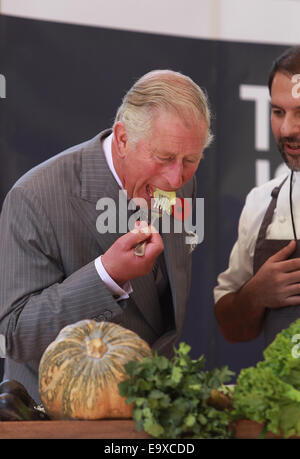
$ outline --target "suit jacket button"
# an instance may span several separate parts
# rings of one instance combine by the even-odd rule
[[[112,312],[108,310],[105,310],[104,313],[105,320],[109,321],[110,319],[111,321],[112,316]]]

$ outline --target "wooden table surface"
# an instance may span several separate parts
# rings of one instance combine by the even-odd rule
[[[258,439],[263,429],[263,425],[256,422],[245,419],[246,420],[241,420],[237,422],[235,430],[235,438],[240,439]],[[265,439],[279,439],[284,438],[280,435],[275,434],[272,432],[267,432],[264,436]],[[291,438],[296,439],[300,437],[295,436],[290,437]]]
[[[138,439],[151,438],[148,434],[143,431],[139,432],[135,429],[135,424],[133,420],[93,420],[89,421],[81,420],[59,421],[55,420],[47,421],[18,421],[0,422],[0,439],[90,439]]]
[[[138,432],[135,427],[134,420],[114,420],[108,419],[106,420],[71,420],[31,421],[12,421],[8,422],[0,421],[0,439],[148,439],[152,438],[144,431]],[[255,422],[247,420],[242,420],[237,423],[235,431],[235,438],[240,439],[254,439],[259,438],[263,426]],[[268,431],[265,438],[283,438]],[[300,437],[290,437],[294,439]]]

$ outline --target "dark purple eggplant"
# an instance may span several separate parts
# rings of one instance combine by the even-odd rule
[[[31,408],[36,408],[37,404],[29,394],[26,389],[22,384],[15,380],[6,379],[0,383],[0,394],[3,393],[8,393],[12,394],[16,396],[27,406]]]
[[[30,395],[22,384],[15,380],[6,379],[0,383],[0,421],[25,420],[46,420],[50,418],[42,411],[38,409],[38,405]]]
[[[34,420],[38,419],[37,415],[34,409],[32,409],[25,405],[18,396],[10,393],[2,393],[0,396],[0,421],[19,421]]]

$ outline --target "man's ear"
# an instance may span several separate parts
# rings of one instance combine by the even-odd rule
[[[128,145],[128,138],[125,125],[123,122],[119,121],[117,122],[116,122],[113,128],[114,139],[115,143],[115,151],[118,156],[122,158],[126,157]]]

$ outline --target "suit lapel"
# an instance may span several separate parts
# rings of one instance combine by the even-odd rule
[[[76,211],[92,233],[104,252],[111,246],[120,235],[118,232],[110,231],[105,231],[100,228],[100,222],[98,219],[101,213],[100,205],[104,206],[109,203],[112,205],[108,207],[108,218],[114,219],[118,211],[118,202],[120,189],[111,172],[107,164],[101,142],[105,137],[111,133],[111,130],[106,130],[85,144],[82,156],[81,185],[81,192],[80,196],[71,196],[70,199]]]

